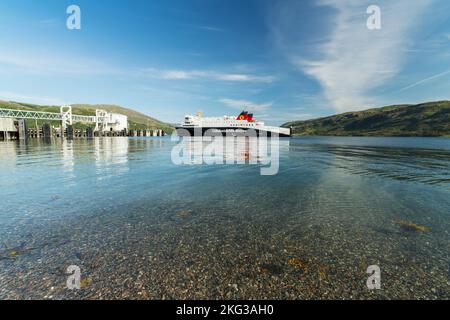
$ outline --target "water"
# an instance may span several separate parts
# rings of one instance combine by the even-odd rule
[[[450,267],[450,140],[437,138],[335,138],[315,137],[286,139],[280,142],[280,167],[277,175],[261,176],[261,165],[173,165],[170,154],[175,143],[167,138],[106,138],[99,140],[4,142],[0,144],[0,298],[99,299],[214,299],[218,298],[239,299],[330,299],[335,298],[358,299],[450,299]],[[71,265],[80,266],[82,274],[81,290],[69,291],[66,287],[66,268]],[[377,264],[381,270],[381,290],[372,291],[367,288],[367,267]],[[417,228],[406,227],[404,223],[415,223]]]

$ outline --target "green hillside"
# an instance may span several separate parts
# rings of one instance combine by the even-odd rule
[[[314,135],[337,136],[450,136],[450,101],[441,101],[437,102],[431,102],[414,105],[396,105],[356,112],[350,112],[346,113],[313,120],[288,122],[282,127],[293,127],[293,133],[296,135]]]
[[[122,114],[128,116],[129,129],[162,129],[169,134],[173,131],[173,127],[166,123],[160,121],[136,111],[126,108],[114,105],[100,105],[76,104],[71,106],[73,114],[82,115],[87,115],[91,116],[95,115],[96,109],[102,109],[111,112]],[[0,101],[0,108],[27,110],[50,112],[60,112],[60,106],[44,106],[24,103],[16,102]],[[88,126],[93,124],[88,124],[76,123],[75,127],[80,128]],[[27,120],[27,124],[31,127],[35,126],[35,120]],[[49,122],[50,121],[38,121],[38,126],[45,122]],[[59,122],[50,122],[53,125],[58,126]]]

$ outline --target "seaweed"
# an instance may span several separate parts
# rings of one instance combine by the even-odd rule
[[[426,232],[430,230],[430,228],[408,221],[402,220],[399,220],[395,221],[395,223],[401,226],[404,230],[408,231],[421,232]]]
[[[185,218],[192,216],[193,213],[192,210],[184,210],[177,213],[179,214],[176,214],[180,217]]]
[[[331,268],[327,265],[320,265],[318,270],[319,276],[319,277],[321,280],[325,280],[326,279],[328,275],[328,270]]]
[[[305,273],[307,273],[309,270],[309,264],[300,260],[297,258],[293,258],[288,261],[289,266],[290,265],[296,267],[300,269]]]

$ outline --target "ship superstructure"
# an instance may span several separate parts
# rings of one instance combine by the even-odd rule
[[[196,116],[190,115],[185,116],[184,122],[175,129],[181,134],[188,132],[192,135],[199,133],[204,134],[207,132],[211,133],[234,134],[238,135],[247,131],[252,130],[258,135],[263,135],[272,136],[274,133],[281,137],[286,137],[291,136],[291,129],[271,126],[266,126],[263,121],[256,120],[253,118],[253,114],[244,111],[237,116],[207,117],[203,117],[201,113]]]

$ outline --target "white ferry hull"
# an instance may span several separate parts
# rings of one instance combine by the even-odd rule
[[[271,128],[242,128],[220,127],[192,127],[180,126],[176,128],[177,134],[181,136],[190,136],[203,135],[210,136],[220,135],[243,136],[248,136],[253,133],[257,136],[264,136],[271,137],[272,135],[276,135],[280,137],[291,137],[291,130],[286,128],[279,128],[275,127]],[[252,133],[246,132],[250,130]]]
[[[270,126],[266,126],[264,122],[253,119],[253,114],[244,111],[237,117],[230,116],[216,117],[208,117],[187,115],[184,122],[176,128],[178,135],[185,136],[224,135],[239,136],[269,136],[290,137],[292,133],[292,129]]]

